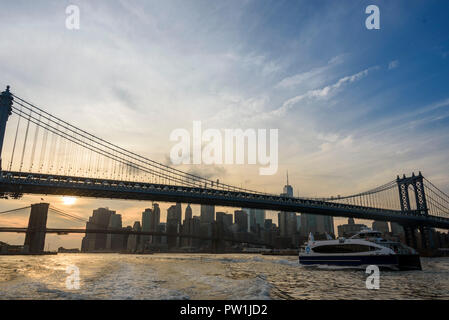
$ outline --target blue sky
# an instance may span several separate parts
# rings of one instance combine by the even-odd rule
[[[421,170],[423,174],[445,191],[449,191],[449,20],[449,1],[439,1],[250,1],[42,1],[34,3],[19,0],[3,3],[0,15],[0,78],[3,85],[10,84],[16,94],[32,101],[54,114],[106,139],[157,160],[166,162],[170,151],[169,134],[175,128],[191,129],[193,120],[201,120],[206,128],[279,128],[279,171],[273,177],[258,176],[258,166],[180,167],[234,184],[269,192],[281,192],[287,169],[296,195],[315,196],[355,193],[392,180],[399,174]],[[76,3],[81,9],[81,29],[73,32],[65,28],[65,7]],[[380,7],[380,30],[367,30],[365,8],[372,3]],[[146,203],[114,202],[110,206],[130,214],[130,224]],[[98,202],[87,200],[72,208],[86,216]],[[5,203],[4,208],[17,207],[18,203]]]

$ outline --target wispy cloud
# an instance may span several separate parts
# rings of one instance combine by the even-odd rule
[[[399,67],[399,60],[393,60],[395,61],[391,61],[388,66],[388,70],[390,70],[395,69]]]
[[[345,85],[358,81],[362,79],[367,76],[370,72],[379,68],[380,67],[376,66],[361,71],[355,74],[343,77],[334,83],[323,87],[318,89],[310,90],[303,94],[291,98],[284,102],[280,108],[274,110],[269,113],[270,116],[283,116],[286,112],[292,108],[297,104],[305,100],[312,99],[328,98],[334,94]]]
[[[288,88],[297,87],[305,84],[310,85],[310,82],[315,83],[319,81],[324,81],[326,77],[325,76],[328,71],[335,66],[340,64],[344,61],[343,58],[344,55],[337,55],[330,60],[326,65],[314,68],[310,70],[287,77],[281,80],[275,87],[278,88]]]

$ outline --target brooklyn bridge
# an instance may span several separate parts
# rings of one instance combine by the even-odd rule
[[[0,196],[4,199],[19,199],[25,194],[68,196],[170,202],[259,209],[395,222],[404,227],[407,244],[416,247],[416,230],[420,232],[423,247],[432,247],[431,235],[432,228],[449,229],[449,196],[427,179],[421,173],[398,176],[390,182],[366,191],[344,196],[334,196],[322,198],[309,198],[282,196],[243,188],[208,179],[179,170],[137,154],[94,135],[49,113],[25,99],[14,94],[9,87],[0,95]],[[49,229],[44,222],[39,228],[24,228],[0,227],[0,232],[24,232],[30,237],[48,233],[66,234],[71,233],[111,233],[120,231],[109,231],[78,229]],[[83,219],[68,213],[56,212],[72,220]],[[169,236],[190,237],[199,237],[191,234],[164,234]],[[52,211],[51,206],[46,205],[34,210]],[[163,235],[155,232],[141,232],[142,235]],[[239,242],[238,238],[220,238],[226,241]],[[221,235],[214,235],[210,240],[217,241]],[[24,208],[2,212],[7,213]],[[125,231],[132,234],[136,231]]]

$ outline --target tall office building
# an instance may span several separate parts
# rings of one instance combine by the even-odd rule
[[[106,249],[112,251],[119,251],[123,250],[123,235],[121,234],[107,234],[106,241]],[[122,218],[120,214],[111,214],[110,217],[109,221],[108,230],[118,230],[122,229]]]
[[[166,227],[167,229],[167,233],[179,233],[180,231],[181,222],[182,216],[182,210],[181,205],[182,204],[178,203],[175,205],[173,205],[167,209],[167,222]],[[179,237],[175,236],[169,236],[167,240],[169,248],[177,247],[180,245],[179,241]]]
[[[151,230],[153,214],[153,210],[149,208],[148,208],[143,212],[142,213],[142,231],[145,232],[150,232],[155,230]],[[145,250],[146,249],[150,246],[151,242],[151,236],[149,235],[142,235],[141,239],[142,241],[142,246]]]
[[[265,210],[257,209],[249,209],[249,227],[250,231],[255,232],[257,229],[257,224],[261,230],[264,228],[265,214]]]
[[[153,231],[157,230],[157,228],[160,223],[160,208],[158,204],[156,203],[154,203],[150,221],[150,230]]]
[[[280,237],[287,238],[292,238],[292,242],[297,230],[297,214],[293,212],[278,212],[278,224],[280,232]],[[283,193],[281,193],[281,196],[288,197],[293,197],[293,189],[291,185],[289,185],[288,172],[287,173],[287,182],[283,189]]]
[[[333,217],[329,216],[322,215],[308,214],[301,214],[301,225],[300,232],[302,237],[308,237],[309,233],[323,235],[326,233],[330,235],[335,235]]]
[[[201,223],[210,223],[214,222],[215,218],[215,208],[214,206],[206,205],[201,205],[201,209],[200,218]]]
[[[191,204],[188,204],[185,210],[185,215],[184,219],[187,220],[192,218],[193,214],[192,209],[190,205]]]
[[[136,252],[141,250],[141,241],[140,235],[132,234],[128,236],[127,250],[130,252]],[[141,225],[139,221],[136,221],[133,226],[133,231],[141,231]]]
[[[237,225],[237,232],[248,232],[248,215],[246,211],[242,210],[235,210],[234,213],[235,224]]]
[[[283,194],[282,192],[281,196],[293,197],[293,189],[291,185],[289,185],[288,170],[287,173],[286,178],[287,178],[286,182],[287,182],[283,189]]]
[[[404,228],[399,224],[395,222],[391,222],[390,224],[391,228],[391,233],[396,236],[403,235],[404,233]]]
[[[224,212],[217,212],[216,215],[216,221],[218,224],[219,225],[223,225],[225,231],[230,229],[232,225],[233,221],[233,217],[232,214],[228,214]]]
[[[297,215],[296,220],[297,220],[296,225],[296,232],[299,233],[301,228],[301,215]]]
[[[346,224],[340,225],[337,227],[338,231],[338,236],[340,237],[344,237],[348,238],[356,234],[367,226],[363,224],[355,224],[354,219],[352,218],[348,218],[348,223]]]
[[[92,211],[93,213],[89,220],[86,224],[86,229],[98,229],[107,230],[109,226],[109,223],[111,215],[116,215],[115,211],[112,211],[107,208],[100,208]],[[104,250],[106,249],[107,235],[106,233],[96,234],[90,233],[86,233],[86,234],[82,241],[82,251],[91,251]]]
[[[171,223],[175,223],[180,225],[182,220],[182,212],[181,203],[176,203],[176,205],[173,205],[168,208],[167,213],[167,224]]]
[[[372,229],[381,232],[382,234],[386,234],[389,233],[389,229],[388,222],[384,221],[374,221],[372,224]]]
[[[200,219],[199,217],[195,216],[192,217],[184,220],[184,224],[183,233],[186,234],[196,235],[200,235],[201,224]],[[186,238],[183,239],[183,241],[185,246],[192,247],[199,247],[200,243],[200,239]]]
[[[297,231],[297,217],[296,213],[292,212],[279,212],[278,215],[278,223],[280,231],[280,236],[283,237],[293,237],[294,235]]]

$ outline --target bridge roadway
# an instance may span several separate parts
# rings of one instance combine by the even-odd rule
[[[9,195],[13,197],[20,197],[24,194],[54,195],[101,198],[188,203],[241,208],[251,208],[268,210],[316,214],[343,217],[349,217],[372,220],[397,222],[403,225],[421,225],[438,228],[449,229],[449,218],[434,216],[426,216],[414,211],[404,213],[399,210],[380,209],[376,208],[308,199],[284,197],[280,196],[260,193],[253,193],[197,187],[181,186],[92,178],[48,174],[5,171],[0,171],[0,194]]]
[[[64,235],[71,233],[79,233],[86,234],[84,233],[101,234],[117,234],[140,235],[175,237],[184,238],[198,239],[202,240],[221,241],[236,243],[245,243],[255,245],[259,245],[271,247],[271,245],[260,241],[248,240],[244,240],[235,238],[223,237],[209,237],[203,236],[178,233],[150,232],[143,231],[127,230],[120,229],[116,230],[110,229],[83,229],[61,228],[50,228],[40,229],[13,227],[0,227],[0,233],[16,233],[39,232],[51,233],[55,234]]]

